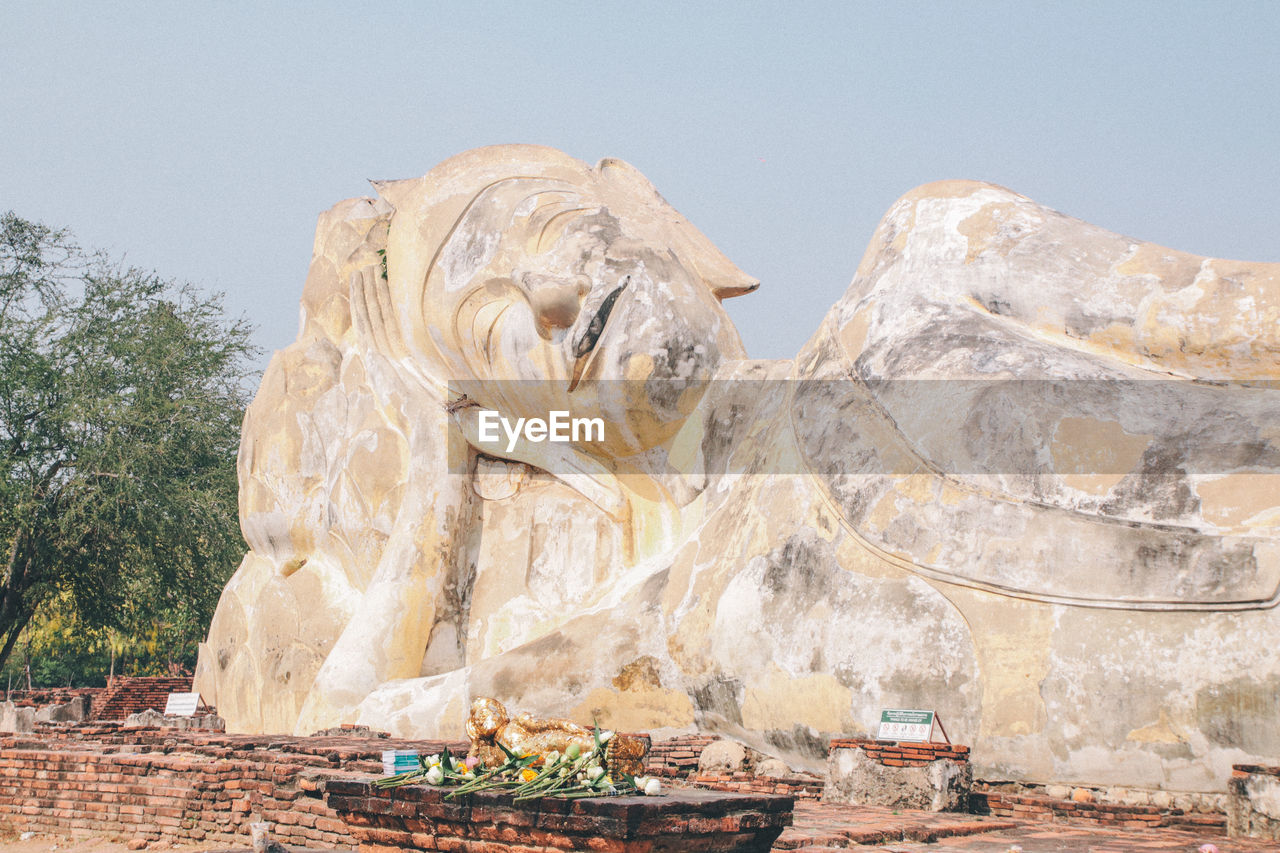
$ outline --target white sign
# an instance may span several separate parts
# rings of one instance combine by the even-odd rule
[[[165,716],[193,716],[202,704],[199,692],[189,693],[169,693],[164,713]]]
[[[925,742],[931,739],[935,718],[935,712],[924,710],[888,709],[882,711],[877,739],[884,740]]]

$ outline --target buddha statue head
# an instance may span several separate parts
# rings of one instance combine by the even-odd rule
[[[449,159],[420,179],[376,184],[379,192],[393,207],[386,248],[386,282],[404,352],[424,373],[449,383],[451,398],[463,396],[506,417],[543,417],[553,409],[605,420],[611,427],[591,452],[605,458],[642,453],[670,438],[696,404],[722,360],[744,357],[741,342],[719,301],[757,287],[666,201],[636,169],[618,160],[604,160],[593,168],[553,149],[522,145],[480,149]]]

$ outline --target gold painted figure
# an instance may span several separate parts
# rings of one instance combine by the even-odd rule
[[[472,702],[466,725],[466,732],[471,742],[468,757],[478,758],[489,768],[499,766],[508,759],[498,744],[517,755],[544,754],[553,750],[563,753],[574,743],[585,754],[594,749],[594,735],[591,729],[565,719],[538,719],[527,713],[520,713],[513,720],[502,703],[493,698],[479,697]],[[648,751],[647,743],[640,738],[615,734],[609,738],[605,749],[610,771],[637,775],[643,772],[644,759]]]
[[[489,768],[495,767],[505,762],[506,756],[499,747],[499,743],[511,752],[521,756],[552,751],[564,752],[572,744],[577,744],[585,754],[594,749],[594,738],[590,729],[565,719],[538,719],[527,713],[521,713],[512,718],[503,704],[496,699],[481,697],[473,701],[466,725],[466,731],[471,743],[469,757],[477,757]]]

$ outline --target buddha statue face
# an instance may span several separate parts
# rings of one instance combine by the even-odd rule
[[[491,740],[509,721],[509,716],[504,706],[494,698],[480,697],[473,701],[465,726],[468,737],[473,741],[482,740]]]
[[[551,150],[513,145],[509,175],[495,174],[490,157],[484,169],[449,160],[423,179],[412,199],[396,200],[388,251],[393,289],[410,290],[415,280],[421,296],[411,335],[457,391],[507,417],[544,417],[553,410],[602,419],[612,427],[592,446],[594,455],[623,456],[646,451],[672,436],[693,409],[722,361],[745,356],[720,299],[752,290],[757,284],[736,269],[631,167],[612,160],[591,168]],[[428,259],[422,246],[435,246]]]

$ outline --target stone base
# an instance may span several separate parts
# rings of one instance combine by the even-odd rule
[[[657,797],[607,797],[572,800],[547,798],[514,804],[510,793],[484,792],[448,799],[449,788],[411,785],[382,791],[363,781],[331,780],[325,783],[326,802],[346,823],[364,853],[447,849],[464,853],[495,853],[501,849],[590,850],[605,853],[635,853],[672,850],[702,852],[766,853],[792,817],[793,801],[789,796],[741,795],[699,790],[679,790]]]
[[[823,793],[823,802],[884,806],[889,808],[960,812],[967,811],[973,773],[967,759],[968,748],[942,745],[853,740],[832,741],[828,755],[827,778]]]
[[[225,721],[217,714],[203,714],[188,716],[165,715],[152,709],[128,715],[124,722],[125,728],[155,728],[220,732],[225,731]]]
[[[1227,828],[1229,837],[1254,837],[1280,841],[1280,767],[1249,765],[1234,765],[1228,787]]]
[[[34,731],[35,719],[37,708],[18,706],[11,702],[0,703],[0,733],[28,733]]]

